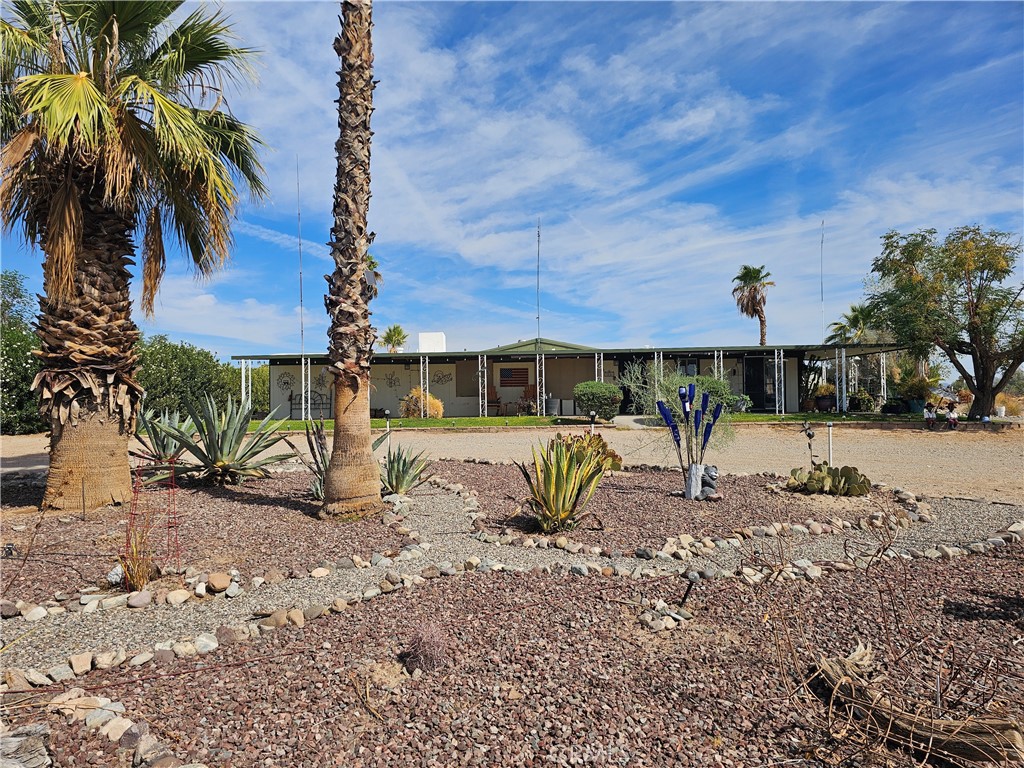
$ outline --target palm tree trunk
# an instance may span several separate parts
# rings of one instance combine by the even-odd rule
[[[760,327],[760,346],[767,346],[766,333],[766,316],[763,307],[759,306],[756,311],[756,313]]]
[[[344,1],[342,34],[333,43],[340,60],[339,83],[339,138],[336,144],[337,172],[330,246],[336,270],[327,278],[329,289],[324,301],[331,321],[328,349],[334,381],[334,406],[335,424],[332,455],[325,477],[325,497],[321,515],[363,516],[381,508],[379,468],[372,455],[369,406],[369,367],[376,334],[370,322],[369,302],[376,293],[376,280],[368,279],[368,247],[374,236],[366,230],[370,193],[370,156],[373,79],[372,75],[371,0]]]
[[[378,511],[382,505],[380,491],[381,484],[379,467],[372,454],[369,412],[369,384],[358,379],[343,379],[337,376],[334,389],[334,408],[335,422],[332,453],[325,477],[324,495],[325,503],[320,512],[320,517],[339,516],[346,518],[356,518]]]
[[[43,366],[32,386],[41,396],[40,412],[50,421],[50,469],[42,507],[53,509],[82,509],[91,510],[110,503],[122,503],[132,496],[128,449],[141,390],[134,379],[139,333],[131,319],[128,265],[132,263],[131,221],[104,208],[93,192],[97,185],[82,185],[83,228],[81,246],[74,263],[75,299],[60,304],[41,298],[37,332],[40,339],[39,356]],[[44,292],[50,282],[44,278]]]

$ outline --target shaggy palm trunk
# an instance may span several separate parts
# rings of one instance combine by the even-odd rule
[[[325,500],[321,515],[358,517],[381,509],[379,469],[372,453],[369,405],[369,366],[376,334],[370,322],[369,302],[375,294],[375,282],[367,279],[368,247],[373,235],[366,230],[370,193],[370,121],[373,91],[370,0],[351,2],[343,2],[343,31],[333,44],[340,59],[339,82],[339,138],[336,144],[337,170],[330,246],[336,269],[327,279],[329,287],[325,302],[330,322],[328,351],[334,380],[334,408],[335,424],[332,455],[325,478]]]
[[[133,351],[140,334],[130,317],[129,272],[133,247],[130,238],[131,222],[109,211],[87,191],[82,199],[83,217],[82,245],[74,261],[75,298],[60,304],[41,298],[37,331],[41,345],[39,354],[43,367],[32,386],[41,396],[40,412],[50,421],[50,466],[43,508],[85,510],[128,500],[132,490],[127,448],[134,431],[134,419],[141,392],[133,377],[137,357]],[[44,282],[45,291],[52,278],[48,274]]]
[[[766,333],[766,316],[763,307],[759,306],[756,310],[756,314],[760,327],[760,346],[767,346]]]

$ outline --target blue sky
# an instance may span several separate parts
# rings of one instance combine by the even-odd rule
[[[777,285],[768,291],[768,344],[814,343],[820,340],[819,249],[824,219],[825,322],[833,320],[863,295],[863,284],[885,231],[977,224],[1021,233],[1024,223],[1024,3],[941,3],[403,2],[382,0],[374,8],[375,101],[370,222],[385,284],[372,307],[377,328],[400,322],[415,342],[417,332],[444,331],[451,350],[488,348],[536,335],[536,221],[541,220],[541,333],[550,338],[604,347],[756,345],[758,322],[740,316],[731,297],[731,279],[742,264],[766,265]],[[259,87],[230,96],[231,110],[256,127],[271,148],[265,156],[271,198],[240,212],[232,261],[214,279],[197,285],[181,257],[172,260],[152,319],[136,317],[145,334],[163,333],[228,355],[291,352],[299,349],[299,290],[296,227],[296,162],[301,180],[306,350],[325,350],[327,320],[322,301],[335,166],[338,3],[228,2],[224,6],[243,42],[262,50]],[[41,285],[39,255],[5,237],[2,263]]]

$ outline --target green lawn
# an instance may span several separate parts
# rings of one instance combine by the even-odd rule
[[[463,417],[432,419],[422,419],[396,418],[391,420],[391,429],[408,428],[434,428],[457,429],[462,428],[588,426],[590,421],[585,417],[573,417],[501,416],[495,417]],[[806,420],[816,423],[829,421],[842,422],[913,422],[922,420],[921,414],[901,414],[897,415],[870,413],[833,414],[813,412],[807,413],[787,414],[781,417],[765,413],[736,413],[731,416],[732,424],[759,423],[800,423]],[[285,420],[283,430],[301,432],[305,429],[302,420]],[[372,429],[384,429],[386,425],[385,419],[371,419]],[[329,431],[333,429],[333,420],[325,420],[325,428]],[[252,421],[249,429],[254,429],[258,422]]]

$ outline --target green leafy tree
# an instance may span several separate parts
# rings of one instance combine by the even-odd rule
[[[1004,390],[1024,360],[1024,286],[1011,285],[1014,268],[1021,253],[1021,242],[1018,236],[973,225],[953,229],[941,243],[932,228],[905,235],[892,230],[883,237],[882,255],[874,260],[871,271],[881,278],[868,303],[870,310],[899,343],[908,345],[911,353],[923,360],[934,346],[943,352],[974,396],[969,416],[973,418],[992,413],[996,395]],[[970,359],[970,368],[962,360]]]
[[[138,346],[139,364],[137,380],[145,392],[145,407],[160,412],[164,410],[186,412],[187,403],[199,402],[208,393],[219,407],[225,407],[229,395],[238,397],[240,389],[240,374],[234,366],[220,362],[212,352],[185,342],[172,342],[164,334],[141,340]]]
[[[24,284],[26,278],[18,272],[4,270],[0,275],[0,434],[23,434],[41,432],[47,427],[38,410],[38,401],[31,388],[32,382],[39,370],[39,364],[33,352],[37,345],[37,339],[30,326],[31,300]]]
[[[225,85],[250,77],[252,50],[236,46],[221,11],[204,3],[185,15],[176,0],[11,0],[0,23],[0,132],[3,144],[3,177],[0,186],[0,211],[6,231],[16,228],[43,252],[44,293],[38,323],[42,369],[34,382],[50,424],[50,469],[42,507],[58,509],[127,500],[132,490],[127,451],[142,390],[135,378],[137,329],[131,317],[129,266],[139,257],[143,310],[150,314],[165,268],[165,238],[176,240],[199,274],[209,274],[230,254],[230,222],[246,188],[256,196],[264,195],[258,137],[226,109]]]
[[[770,274],[763,265],[759,267],[754,267],[750,265],[743,265],[732,281],[737,284],[733,287],[732,294],[742,315],[759,320],[760,330],[760,346],[766,346],[766,318],[765,311],[767,287],[774,286],[775,282],[768,280]]]

